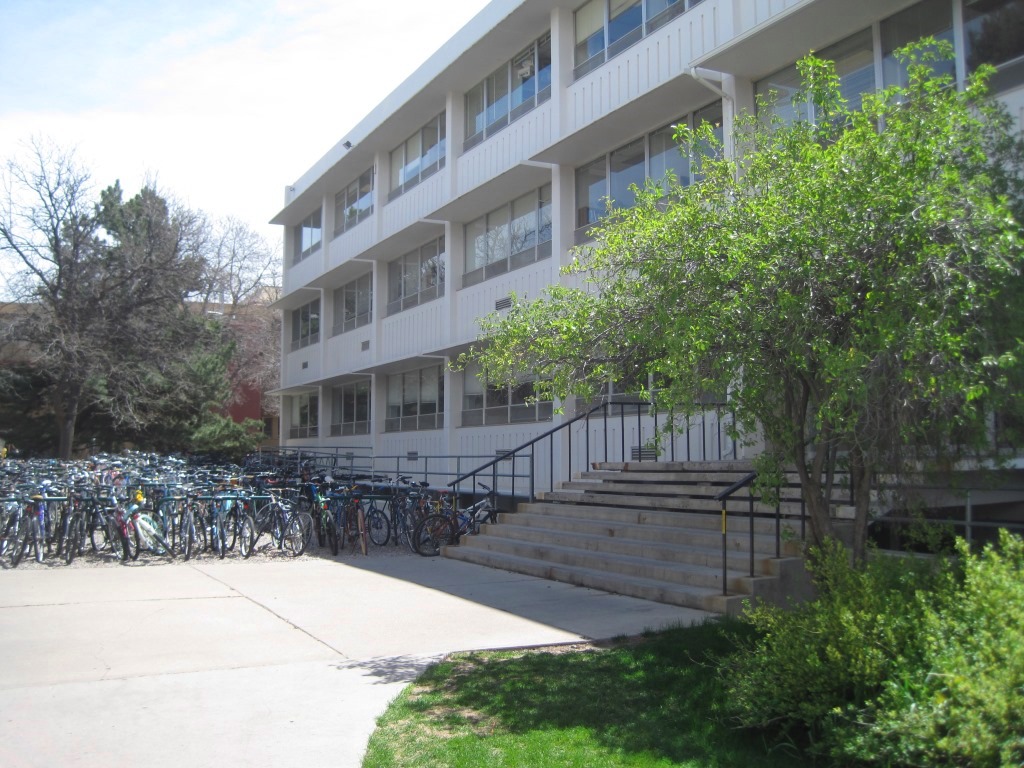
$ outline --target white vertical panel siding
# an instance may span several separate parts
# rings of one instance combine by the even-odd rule
[[[603,66],[572,84],[568,89],[569,121],[565,133],[571,133],[581,129],[654,89],[680,76],[687,75],[693,60],[718,46],[722,41],[723,33],[719,19],[720,2],[708,0],[611,59]]]
[[[376,216],[372,215],[353,228],[339,235],[330,241],[327,266],[328,270],[335,268],[372,246],[376,240]]]
[[[476,339],[480,335],[479,320],[495,311],[495,302],[514,293],[520,298],[538,299],[544,288],[551,284],[553,268],[550,257],[533,265],[521,268],[471,287],[456,292],[456,310],[457,314],[452,332],[453,343],[462,343]]]
[[[320,360],[321,348],[319,344],[313,344],[286,355],[282,371],[282,386],[286,387],[309,383],[320,378]],[[303,363],[308,363],[307,367],[303,368]]]
[[[448,201],[449,177],[450,169],[446,166],[392,201],[385,204],[380,214],[383,218],[383,237],[388,237],[418,221],[430,212],[440,207]],[[451,162],[452,158],[448,157],[445,162]]]
[[[307,285],[321,274],[323,270],[323,244],[321,248],[297,264],[288,266],[284,269],[283,284],[283,295],[287,295],[292,292]]]
[[[462,457],[462,471],[466,472],[484,464],[497,455],[497,451],[518,448],[554,426],[551,421],[540,422],[486,427],[468,427],[457,430],[457,452]],[[499,491],[506,494],[514,492],[517,496],[526,497],[530,491],[530,463],[525,454],[520,458],[499,462],[496,466]],[[550,486],[550,459],[551,441],[542,440],[534,447],[534,487],[536,491],[548,490]],[[494,469],[489,469],[477,479],[492,487]],[[468,482],[463,486],[467,489],[472,485]],[[556,472],[559,463],[556,459]]]
[[[381,434],[378,451],[374,454],[374,473],[391,477],[399,474],[412,476],[414,481],[428,481],[434,488],[442,488],[455,477],[455,459],[449,456],[447,445],[447,429],[395,432]],[[416,460],[410,460],[409,455],[413,451],[420,457]],[[448,414],[445,414],[446,425],[448,421]]]
[[[523,116],[501,131],[470,150],[457,159],[458,167],[457,185],[460,196],[526,160],[552,142],[552,101],[550,100]]]
[[[381,320],[381,347],[377,356],[379,360],[388,360],[419,355],[425,352],[447,346],[450,338],[445,320],[448,303],[441,298],[408,310],[396,314]]]
[[[326,340],[327,345],[324,366],[324,376],[328,377],[347,373],[364,368],[374,363],[375,359],[372,339],[373,333],[373,325],[368,325],[361,328],[331,337]],[[363,341],[370,339],[370,350],[362,351],[362,345]]]
[[[740,36],[753,28],[794,7],[808,4],[809,0],[744,0],[735,4],[733,23],[734,27],[733,36]]]

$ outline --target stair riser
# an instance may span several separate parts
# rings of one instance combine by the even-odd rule
[[[707,607],[714,604],[715,595],[689,593],[683,589],[675,589],[670,585],[655,587],[631,584],[620,579],[614,574],[598,574],[582,573],[556,563],[539,562],[510,566],[494,553],[462,547],[446,548],[445,556],[456,559],[548,579],[627,596],[700,610],[715,610]]]
[[[588,521],[584,519],[517,514],[501,517],[499,524],[517,528],[530,528],[534,530],[567,533],[576,533],[630,541],[682,545],[721,551],[722,539],[720,531],[679,528],[658,528],[640,525],[618,525],[600,521]],[[726,536],[726,549],[748,552],[750,540],[748,531],[733,531]],[[754,542],[755,553],[774,556],[776,549],[775,536],[755,535]]]
[[[614,573],[673,584],[716,590],[721,589],[721,571],[715,568],[681,569],[664,562],[654,561],[638,563],[633,560],[626,561],[604,554],[578,549],[564,549],[487,536],[465,537],[460,547],[478,549],[570,567],[598,570],[607,573]],[[750,574],[742,571],[730,571],[727,575],[730,592],[739,592],[745,588],[744,577]]]
[[[536,502],[518,505],[519,511],[507,518],[510,522],[523,514],[540,515],[549,515],[562,518],[612,522],[624,525],[635,524],[673,528],[710,530],[721,532],[721,515],[719,509],[718,514],[685,514],[678,512],[659,510],[641,510],[610,507],[545,503]],[[730,531],[749,531],[749,516],[735,510],[730,510],[726,520]],[[762,518],[754,519],[755,533],[774,535],[776,527],[775,518]],[[780,524],[795,531],[799,531],[799,520],[783,519]]]
[[[647,558],[657,561],[715,568],[721,568],[721,550],[720,545],[713,549],[692,547],[687,543],[679,543],[675,546],[661,538],[649,541],[583,534],[567,531],[556,532],[549,529],[538,529],[503,524],[483,527],[489,537],[510,539],[538,545],[549,544],[605,554]],[[729,550],[728,568],[749,573],[749,555],[747,551]],[[766,556],[775,557],[774,549],[768,553],[755,553],[755,573],[758,563],[763,563]]]

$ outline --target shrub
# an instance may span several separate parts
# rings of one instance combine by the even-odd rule
[[[744,617],[759,631],[759,639],[740,644],[739,651],[722,666],[735,715],[745,727],[771,728],[794,739],[804,737],[816,745],[828,736],[838,709],[848,705],[863,705],[878,695],[906,655],[916,653],[912,638],[920,617],[914,598],[914,593],[934,581],[934,565],[917,559],[876,557],[863,570],[850,566],[848,551],[839,543],[833,541],[813,551],[809,563],[820,596],[815,600],[788,610],[762,605],[749,610]]]
[[[917,639],[922,651],[919,664],[902,670],[887,682],[881,694],[846,723],[834,754],[856,759],[915,766],[1019,766],[1024,764],[1024,541],[1001,530],[999,547],[988,546],[978,555],[972,554],[962,541],[958,544],[960,570],[948,570],[934,592],[919,595],[921,622]]]
[[[998,548],[990,546],[975,555],[960,541],[956,560],[876,556],[862,569],[850,567],[845,550],[836,543],[815,551],[811,566],[821,597],[790,611],[761,606],[749,612],[746,618],[760,633],[755,640],[738,642],[738,651],[721,666],[734,714],[743,725],[769,730],[778,738],[801,740],[813,753],[849,763],[919,766],[1018,766],[1024,763],[1024,541],[1003,532]]]

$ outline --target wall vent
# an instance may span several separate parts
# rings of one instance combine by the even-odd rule
[[[512,456],[505,456],[511,449],[506,448],[504,449],[498,449],[494,452],[496,456],[504,461],[512,461]]]
[[[495,310],[500,311],[510,309],[512,305],[512,301],[511,297],[506,296],[506,297],[499,299],[495,302]]]
[[[370,341],[368,340],[364,340],[361,345],[361,351],[368,351],[370,348]]]
[[[657,449],[643,446],[631,446],[631,461],[656,461],[658,457]]]
[[[307,369],[309,364],[308,361],[304,361],[303,363],[302,361],[301,367],[303,370]]]
[[[407,454],[407,460],[410,462],[414,462],[418,461],[419,457],[418,451],[409,451]]]

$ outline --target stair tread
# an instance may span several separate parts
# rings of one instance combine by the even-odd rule
[[[634,584],[639,584],[680,593],[699,595],[716,595],[721,594],[721,590],[712,588],[681,583],[665,582],[660,580],[626,574],[613,574],[593,568],[560,563],[554,563],[536,558],[532,558],[516,554],[495,552],[491,550],[475,550],[511,562],[529,563],[547,567],[557,567],[562,569],[591,574],[602,577],[614,575],[615,579]],[[445,548],[445,556],[455,559],[462,559],[458,553],[466,553],[474,548],[454,546]]]

